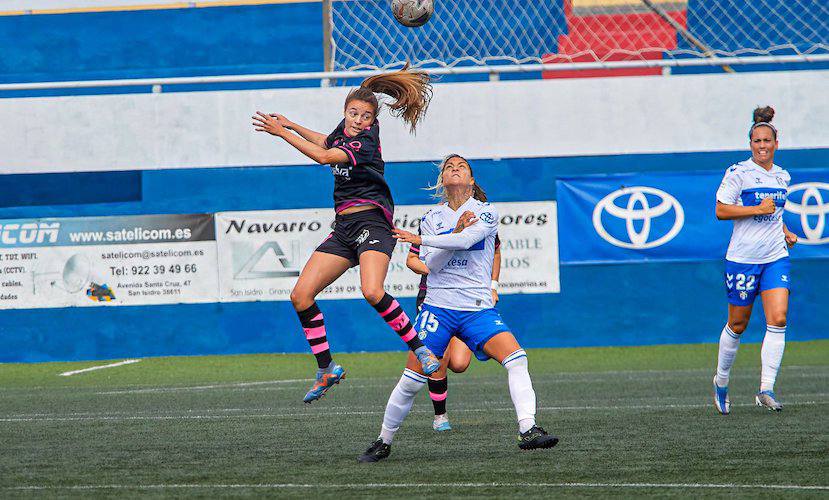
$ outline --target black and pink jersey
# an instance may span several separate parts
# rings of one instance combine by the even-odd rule
[[[347,153],[348,162],[331,165],[335,180],[334,195],[335,212],[353,206],[370,204],[380,207],[389,223],[393,225],[394,204],[390,189],[384,178],[384,163],[382,156],[379,134],[379,121],[375,120],[374,124],[353,137],[348,136],[344,131],[345,121],[344,119],[326,139],[325,144],[326,148],[338,148]]]

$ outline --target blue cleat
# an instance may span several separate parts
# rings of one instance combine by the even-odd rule
[[[306,403],[310,403],[323,397],[330,388],[337,384],[346,377],[346,371],[341,365],[334,365],[331,371],[326,373],[319,373],[315,382],[311,389],[306,394],[303,400]]]
[[[728,415],[730,412],[730,400],[728,394],[728,387],[721,387],[717,385],[715,377],[713,384],[714,400],[714,404],[718,412],[723,415]]]
[[[436,415],[433,422],[433,427],[434,431],[439,432],[451,431],[452,428],[449,422],[446,414],[441,415]]]
[[[771,411],[781,411],[783,407],[781,403],[777,400],[775,395],[773,391],[769,390],[759,392],[755,397],[755,401],[757,406],[764,407]]]
[[[436,371],[440,368],[440,361],[425,345],[415,350],[414,354],[415,354],[422,367],[423,373],[428,376]]]

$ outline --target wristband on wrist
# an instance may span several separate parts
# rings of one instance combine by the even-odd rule
[[[492,280],[491,283],[491,289],[497,291],[498,289],[499,281],[495,280]]]

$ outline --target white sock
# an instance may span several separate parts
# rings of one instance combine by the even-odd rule
[[[727,323],[721,333],[719,344],[718,363],[716,377],[716,384],[721,387],[727,387],[729,383],[730,370],[732,366],[738,350],[740,340],[740,336],[734,333]]]
[[[519,432],[523,433],[527,431],[535,425],[536,399],[528,369],[528,362],[526,353],[522,348],[505,357],[501,364],[507,369],[510,394],[515,408],[519,427]]]
[[[402,423],[410,411],[416,394],[424,387],[428,379],[424,376],[409,369],[405,369],[398,383],[390,395],[386,408],[379,438],[386,444],[391,444],[395,433],[398,431]]]
[[[760,391],[773,391],[775,381],[783,356],[785,344],[785,336],[786,326],[779,327],[768,324],[761,350],[761,359],[762,365]]]

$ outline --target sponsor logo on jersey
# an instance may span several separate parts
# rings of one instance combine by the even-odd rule
[[[620,189],[608,194],[597,203],[593,212],[593,226],[599,236],[612,245],[630,249],[647,249],[661,246],[673,239],[681,230],[684,224],[684,210],[676,198],[668,193],[656,188],[645,186],[634,186]],[[628,237],[623,240],[622,227]],[[621,200],[622,205],[616,203]],[[659,229],[654,228],[658,225]]]
[[[481,213],[479,217],[480,219],[488,224],[492,224],[495,220],[495,219],[494,215],[490,212],[483,212],[485,213]]]
[[[829,215],[829,183],[807,182],[789,186],[789,195],[784,207],[785,212],[792,215],[785,218],[787,227],[798,235],[799,243],[807,245],[817,245],[829,243],[829,230],[827,226],[827,215]]]

